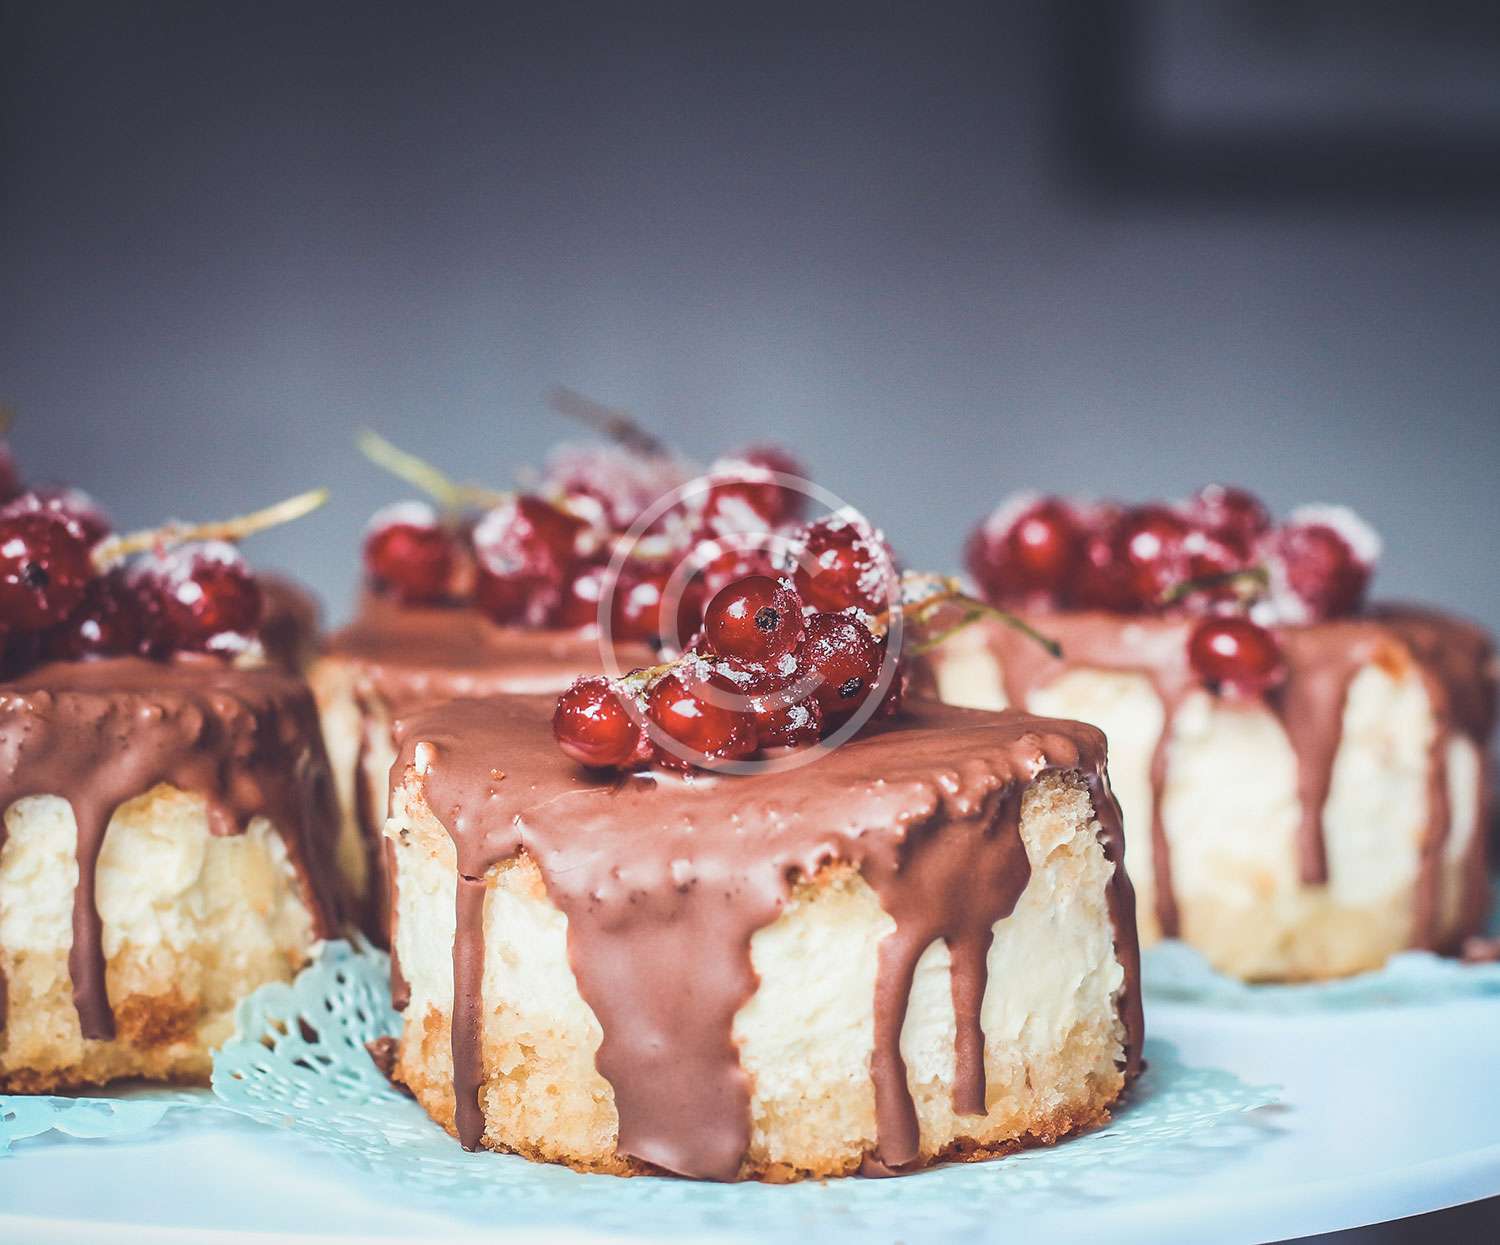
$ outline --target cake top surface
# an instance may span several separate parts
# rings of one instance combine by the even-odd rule
[[[358,618],[328,638],[328,654],[355,662],[397,702],[435,690],[452,695],[477,695],[559,689],[578,674],[603,669],[601,646],[595,629],[545,630],[496,623],[473,608],[402,606],[372,597],[363,604]],[[622,668],[649,664],[654,654],[643,645],[616,641],[613,648]]]
[[[835,749],[806,749],[807,764],[745,775],[650,770],[601,776],[578,765],[556,749],[550,729],[551,697],[499,697],[434,705],[398,722],[397,782],[415,763],[430,806],[458,843],[461,871],[475,878],[531,836],[566,837],[589,850],[626,851],[645,834],[690,845],[695,857],[723,851],[785,854],[785,864],[810,876],[826,859],[849,859],[836,842],[902,832],[947,810],[958,816],[974,816],[986,798],[1015,781],[1024,785],[1046,768],[1102,773],[1106,756],[1104,736],[1093,726],[1008,712],[999,715],[921,701],[896,718],[876,723]]]
[[[252,709],[291,700],[306,701],[306,685],[297,677],[271,666],[233,666],[211,656],[184,654],[168,662],[132,657],[53,662],[34,668],[0,684],[0,717],[17,712],[43,712],[59,703],[108,702],[155,705],[166,709],[175,703],[192,704],[218,713],[235,704]]]

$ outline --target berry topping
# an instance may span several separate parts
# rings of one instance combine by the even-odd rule
[[[142,650],[146,629],[141,600],[122,569],[115,568],[91,580],[80,604],[65,621],[47,632],[43,640],[44,655],[51,660],[71,660],[135,654]]]
[[[1207,615],[1253,608],[1258,621],[1307,622],[1357,611],[1380,550],[1379,539],[1353,512],[1337,507],[1304,507],[1277,527],[1262,502],[1247,490],[1216,484],[1203,487],[1181,505],[1149,504],[1124,510],[1111,504],[1079,505],[1025,495],[1001,506],[970,538],[966,555],[971,574],[990,601],[1039,608],[1092,609],[1123,613],[1170,611]]]
[[[1261,501],[1248,491],[1231,486],[1211,484],[1199,489],[1184,506],[1187,517],[1206,533],[1231,547],[1243,558],[1248,557],[1255,544],[1271,527],[1271,516]]]
[[[176,650],[229,653],[242,652],[259,626],[263,596],[244,558],[234,546],[220,540],[181,544],[149,558],[141,569],[137,584],[152,597],[151,604],[159,613],[159,641]]]
[[[841,721],[860,705],[876,685],[881,665],[882,648],[868,628],[853,617],[844,614],[818,613],[807,619],[804,638],[797,652],[797,673],[800,678],[812,678],[816,684],[813,695],[821,705],[825,719],[834,723]]]
[[[1189,555],[1187,540],[1192,529],[1184,518],[1164,505],[1147,505],[1127,511],[1114,534],[1113,557],[1121,572],[1124,588],[1137,609],[1150,609],[1160,604],[1170,590],[1189,576]]]
[[[585,527],[582,521],[536,496],[521,495],[505,499],[486,513],[473,530],[473,544],[478,567],[477,602],[493,620],[502,623],[524,622],[533,626],[547,626],[561,606],[566,578],[578,558],[578,539]]]
[[[82,601],[89,581],[94,573],[89,543],[80,530],[60,515],[45,511],[31,511],[0,517],[0,616],[8,630],[40,630],[61,623]]]
[[[559,698],[553,721],[554,735],[560,747],[568,756],[584,765],[597,768],[610,768],[625,765],[635,753],[640,737],[639,727],[620,696],[602,676],[579,678]]]
[[[364,546],[364,562],[371,579],[406,604],[422,604],[440,601],[446,596],[455,571],[456,553],[454,537],[440,524],[436,511],[425,503],[413,501],[394,504],[377,512],[368,525]]]
[[[1211,617],[1198,622],[1188,640],[1188,656],[1195,674],[1209,686],[1247,696],[1259,694],[1278,682],[1284,673],[1279,645],[1270,631],[1243,617]]]
[[[708,646],[713,653],[750,662],[768,662],[792,651],[803,634],[802,601],[785,582],[756,574],[721,589],[711,601],[704,615],[704,634]]]
[[[824,727],[822,707],[816,696],[788,703],[784,697],[771,693],[753,698],[752,709],[757,735],[763,747],[800,747],[818,742],[822,738]]]
[[[0,517],[22,513],[42,511],[55,514],[69,521],[81,534],[91,547],[97,544],[113,531],[112,521],[98,503],[83,490],[59,485],[44,485],[22,493],[0,507]]]
[[[1035,595],[1058,601],[1082,567],[1084,534],[1072,509],[1060,499],[1024,497],[998,509],[975,533],[969,544],[967,563],[971,575],[991,600],[1021,600]]]
[[[1379,537],[1351,511],[1341,507],[1307,507],[1294,512],[1290,522],[1271,535],[1269,559],[1278,602],[1288,617],[1298,621],[1335,617],[1354,612],[1361,604],[1380,551]]]
[[[663,564],[627,564],[622,569],[616,582],[611,603],[611,634],[614,639],[653,643],[672,636],[676,629],[664,615],[664,594],[672,568]]]
[[[790,455],[776,447],[757,447],[714,463],[709,470],[710,487],[703,505],[703,524],[711,532],[725,534],[771,529],[798,519],[804,507],[805,499],[802,494],[777,482],[777,474],[802,478],[803,469]]]
[[[756,750],[757,742],[753,719],[747,714],[726,705],[740,695],[709,677],[699,677],[679,668],[670,671],[653,684],[647,696],[647,711],[651,720],[674,741],[710,760],[743,758]],[[666,764],[675,760],[669,752],[659,758]]]
[[[894,559],[881,534],[855,515],[839,512],[815,521],[801,528],[792,541],[802,549],[793,572],[795,587],[806,604],[817,610],[834,612],[853,607],[874,615],[886,609],[896,590]]]

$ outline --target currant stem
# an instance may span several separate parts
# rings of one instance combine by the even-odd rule
[[[554,412],[589,427],[621,445],[650,457],[669,457],[669,451],[662,441],[644,428],[627,412],[606,406],[568,387],[559,385],[550,390],[546,398],[547,403]]]
[[[433,464],[400,448],[373,430],[366,429],[359,432],[356,439],[358,448],[372,462],[434,498],[445,511],[456,513],[470,507],[490,508],[505,500],[509,494],[475,485],[456,483]]]
[[[95,547],[92,556],[95,567],[102,572],[133,554],[152,549],[193,541],[218,540],[236,542],[254,533],[298,519],[322,506],[328,500],[329,492],[326,488],[317,488],[236,518],[198,524],[171,523],[158,527],[106,538]]]
[[[0,400],[0,438],[7,436],[16,422],[17,414],[15,408],[6,402]]]
[[[1162,594],[1161,603],[1165,605],[1174,604],[1199,591],[1207,591],[1223,587],[1232,588],[1243,600],[1250,601],[1263,594],[1269,585],[1269,573],[1264,566],[1256,566],[1251,568],[1222,572],[1180,582]]]
[[[1061,658],[1063,651],[1059,643],[1038,630],[1019,616],[964,593],[954,579],[937,580],[942,586],[940,590],[909,604],[905,608],[921,626],[938,606],[948,604],[961,606],[965,612],[958,622],[936,634],[920,638],[913,648],[916,653],[923,654],[937,647],[965,628],[984,618],[993,618],[1017,630],[1040,645],[1054,658]]]

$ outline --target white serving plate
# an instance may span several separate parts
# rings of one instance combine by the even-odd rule
[[[1175,1156],[1168,1178],[1091,1194],[1097,1183],[1081,1170],[1067,1195],[984,1205],[985,1233],[963,1230],[964,1241],[1066,1240],[1246,1242],[1281,1239],[1384,1221],[1500,1194],[1500,1076],[1493,1071],[1500,1035],[1500,999],[1468,999],[1384,1009],[1297,1015],[1259,1015],[1187,1004],[1156,1003],[1147,1017],[1151,1036],[1172,1042],[1184,1064],[1225,1068],[1247,1083],[1280,1085],[1282,1105],[1267,1112],[1249,1140],[1234,1130],[1226,1143]],[[590,1241],[616,1239],[751,1240],[788,1234],[773,1200],[782,1190],[748,1189],[744,1215],[728,1214],[714,1231],[702,1228],[703,1200],[725,1192],[670,1180],[633,1228],[590,1223],[587,1208],[613,1180],[528,1167],[521,1178],[592,1182],[575,1215],[563,1204],[550,1225],[507,1225],[503,1204],[427,1202],[292,1133],[226,1114],[181,1112],[134,1140],[83,1141],[51,1135],[21,1142],[0,1163],[0,1240],[30,1243],[325,1240],[476,1241]],[[981,1196],[967,1167],[876,1184],[888,1219],[874,1236],[861,1224],[860,1238],[903,1242],[959,1237],[950,1230],[933,1231],[954,1198]],[[828,1199],[851,1196],[836,1182],[810,1194]]]

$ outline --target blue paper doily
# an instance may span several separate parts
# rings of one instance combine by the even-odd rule
[[[1500,963],[1468,963],[1422,951],[1406,951],[1391,958],[1381,969],[1327,982],[1249,984],[1216,971],[1202,955],[1182,942],[1167,941],[1142,952],[1142,987],[1147,1001],[1176,1002],[1264,1013],[1306,1013],[1346,1011],[1393,1006],[1436,1003],[1465,998],[1500,997]],[[1496,882],[1488,934],[1500,937],[1500,881]]]
[[[0,1155],[6,1154],[16,1142],[55,1132],[67,1137],[92,1140],[131,1137],[157,1126],[170,1110],[185,1108],[214,1108],[217,1104],[207,1091],[153,1087],[120,1089],[108,1096],[0,1095]]]
[[[1147,1041],[1148,1070],[1110,1124],[1050,1148],[1023,1151],[998,1161],[950,1167],[887,1181],[850,1179],[790,1186],[716,1185],[662,1177],[628,1179],[586,1175],[512,1156],[465,1152],[411,1100],[390,1086],[368,1058],[365,1042],[396,1032],[400,1020],[389,1004],[385,957],[335,942],[293,985],[268,985],[240,1004],[236,1034],[215,1057],[214,1092],[227,1108],[292,1131],[350,1160],[409,1198],[440,1202],[450,1211],[491,1214],[501,1207],[507,1228],[561,1226],[627,1233],[648,1226],[654,1235],[732,1230],[735,1224],[753,1225],[757,1234],[816,1233],[819,1240],[880,1236],[898,1207],[904,1221],[920,1220],[933,1233],[969,1231],[984,1237],[994,1228],[996,1208],[1075,1203],[1098,1206],[1157,1187],[1167,1192],[1197,1172],[1229,1162],[1274,1131],[1275,1089],[1244,1084],[1225,1070],[1185,1067],[1167,1042]]]

